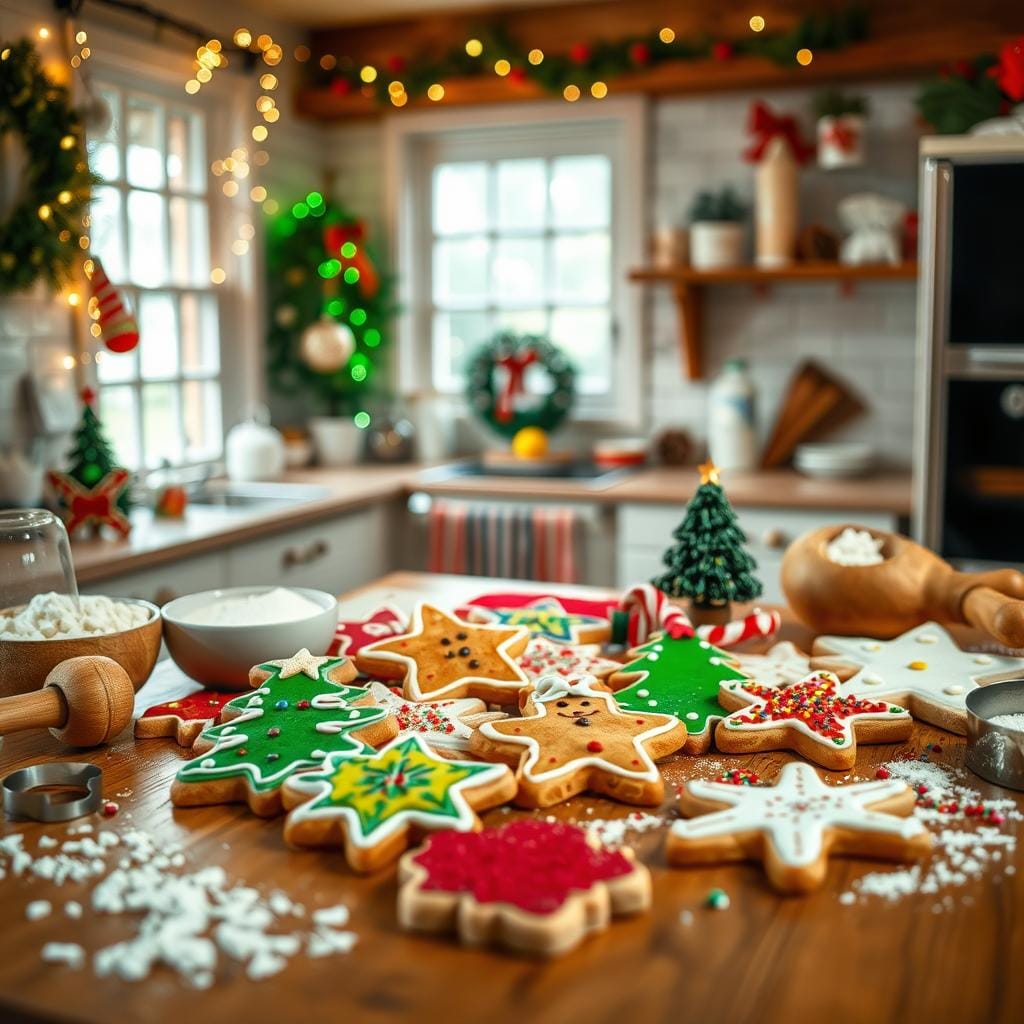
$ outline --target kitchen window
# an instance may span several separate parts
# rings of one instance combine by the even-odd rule
[[[96,358],[99,410],[120,462],[132,469],[211,462],[222,452],[220,296],[211,285],[211,199],[208,187],[208,110],[199,102],[162,93],[158,86],[143,89],[115,81],[99,80],[96,88],[111,112],[107,129],[90,133],[88,140],[89,165],[104,180],[93,192],[90,233],[93,253],[101,259],[108,277],[127,297],[139,323],[141,342],[130,354],[114,354],[101,349]]]
[[[624,101],[605,112],[534,108],[532,121],[501,124],[492,112],[477,126],[445,129],[446,115],[394,116],[389,143],[401,206],[393,215],[399,230],[399,272],[405,289],[400,383],[405,391],[460,396],[465,386],[465,366],[476,348],[501,329],[546,335],[567,353],[578,369],[576,417],[628,421],[636,417],[640,335],[637,291],[625,280],[629,266],[638,264],[642,218],[642,107]]]

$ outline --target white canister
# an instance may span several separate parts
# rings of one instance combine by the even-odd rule
[[[225,467],[229,479],[236,482],[276,480],[282,476],[286,461],[284,440],[281,434],[268,424],[254,418],[233,427],[228,433],[225,444]]]
[[[745,360],[735,359],[727,361],[723,370],[709,389],[708,442],[710,459],[721,469],[747,471],[757,467],[757,440],[755,418],[756,388],[749,375]]]
[[[333,467],[351,465],[358,461],[363,437],[362,431],[356,426],[351,417],[340,417],[318,416],[310,418],[308,425],[312,436],[318,465]]]
[[[744,224],[726,221],[697,221],[690,226],[690,261],[693,268],[705,270],[722,269],[738,266],[743,263]]]

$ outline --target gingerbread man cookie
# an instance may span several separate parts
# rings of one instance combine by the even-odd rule
[[[369,644],[388,637],[398,635],[404,632],[408,623],[407,616],[399,609],[386,604],[379,607],[362,619],[339,619],[329,653],[333,655],[339,654],[352,657]]]
[[[403,856],[399,869],[398,920],[402,928],[425,932],[456,932],[465,945],[495,944],[523,953],[550,956],[568,952],[590,934],[607,928],[611,918],[647,911],[651,902],[651,880],[647,868],[637,863],[628,849],[607,850],[588,837],[583,830],[570,824],[523,819],[477,833],[441,832],[430,837],[424,846]]]
[[[966,694],[981,685],[1024,674],[1024,659],[961,651],[947,631],[935,622],[928,622],[889,641],[835,636],[821,636],[814,643],[812,665],[831,669],[846,679],[840,692],[870,699],[886,699],[907,706],[914,717],[961,735],[967,733]]]
[[[572,677],[546,676],[523,699],[523,717],[482,724],[470,740],[471,752],[484,759],[502,761],[515,767],[518,791],[514,800],[522,806],[534,808],[552,806],[588,789],[630,804],[657,805],[663,799],[664,783],[654,761],[679,750],[686,743],[686,727],[670,715],[628,712],[619,708],[614,697],[591,676]]]
[[[221,724],[201,732],[194,748],[199,755],[180,768],[170,790],[172,801],[179,807],[245,801],[254,813],[269,817],[281,812],[281,786],[290,774],[320,765],[329,752],[363,753],[367,744],[377,745],[397,735],[397,723],[387,710],[375,705],[367,690],[332,684],[331,676],[352,671],[348,659],[318,659],[321,663],[314,680],[302,670],[283,678],[281,663],[265,663],[252,670],[251,677],[263,680],[251,694],[238,696],[225,705]]]
[[[354,755],[344,750],[328,753],[320,770],[293,775],[284,785],[284,803],[291,810],[285,822],[284,838],[293,845],[319,847],[341,846],[352,869],[363,872],[374,871],[391,863],[414,841],[427,832],[442,830],[471,831],[481,827],[476,813],[505,803],[517,789],[512,774],[507,766],[445,759],[431,750],[422,737],[415,735],[397,738],[378,752]]]
[[[746,680],[746,676],[736,669],[733,657],[695,636],[675,638],[663,635],[629,652],[631,660],[617,670],[608,680],[620,707],[630,711],[656,711],[672,715],[684,722],[688,733],[684,753],[703,754],[710,748],[714,724],[724,716],[718,700],[721,683]]]
[[[569,645],[555,642],[543,636],[532,636],[524,653],[518,659],[519,665],[533,683],[545,675],[556,674],[566,677],[574,675],[587,674],[603,679],[621,667],[620,663],[600,656],[600,646],[595,644],[585,645]]]
[[[409,632],[368,645],[355,656],[359,668],[368,675],[385,679],[402,679],[404,696],[415,701],[474,697],[492,703],[508,705],[516,702],[519,693],[529,681],[514,660],[525,650],[529,634],[523,629],[468,623],[428,604],[420,604],[415,610]]]
[[[762,860],[770,882],[783,893],[806,893],[817,888],[824,882],[829,854],[844,854],[904,861],[917,859],[928,851],[932,836],[917,818],[912,817],[916,794],[903,783],[893,779],[828,786],[812,766],[801,762],[786,763],[774,785],[736,785],[730,782],[687,781],[680,799],[680,810],[692,820],[676,820],[669,832],[666,848],[667,861],[673,865],[711,864],[723,861]]]
[[[150,707],[136,720],[134,730],[136,738],[151,738],[174,737],[178,745],[191,748],[200,733],[218,719],[225,705],[235,698],[236,694],[204,689],[186,696]]]
[[[912,729],[912,720],[906,709],[888,702],[867,700],[838,693],[839,680],[830,672],[814,673],[797,684],[775,688],[750,682],[724,683],[720,691],[720,702],[725,709],[736,709],[717,724],[715,739],[718,749],[727,753],[750,753],[769,750],[793,749],[806,758],[832,770],[847,770],[855,765],[857,743],[893,743],[908,739]]]

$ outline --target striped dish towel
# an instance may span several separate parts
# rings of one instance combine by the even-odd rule
[[[573,583],[577,581],[577,517],[574,509],[554,506],[525,507],[494,505],[470,505],[434,500],[429,513],[427,567],[430,572],[500,577],[558,583]]]

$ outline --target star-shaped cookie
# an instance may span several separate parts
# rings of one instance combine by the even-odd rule
[[[688,780],[680,797],[680,810],[692,820],[677,820],[670,829],[666,846],[667,859],[672,866],[710,863],[762,859],[770,882],[784,893],[806,893],[819,887],[825,879],[829,854],[844,854],[902,861],[915,860],[927,852],[931,843],[930,833],[918,819],[912,816],[916,795],[906,784],[893,779],[829,786],[822,780],[812,766],[801,762],[786,763],[774,785],[737,786],[731,783]]]
[[[798,682],[812,673],[810,658],[791,642],[784,641],[776,644],[764,654],[732,653],[730,656],[742,672],[758,683],[768,686],[783,686]]]
[[[518,659],[519,664],[532,683],[545,675],[554,674],[566,677],[574,675],[588,674],[602,679],[621,667],[620,663],[600,656],[600,648],[597,644],[577,645],[557,643],[543,636],[532,636],[524,653]]]
[[[372,682],[368,688],[379,706],[391,712],[397,720],[400,737],[419,735],[438,753],[446,757],[456,757],[469,751],[469,741],[474,729],[484,722],[498,720],[507,717],[503,712],[490,712],[483,701],[473,698],[467,698],[425,702],[410,701],[380,682]]]
[[[518,791],[514,801],[524,807],[548,807],[588,789],[627,803],[657,805],[663,798],[664,782],[654,762],[680,749],[686,741],[686,727],[672,715],[626,712],[619,708],[614,697],[592,677],[582,676],[567,680],[557,676],[546,676],[523,699],[523,717],[482,724],[471,738],[471,752],[487,760],[499,760],[516,767]]]
[[[515,791],[515,781],[507,766],[445,759],[431,750],[420,736],[399,737],[374,754],[328,753],[321,770],[296,774],[286,782],[283,797],[286,808],[293,808],[285,822],[285,840],[297,846],[343,846],[350,866],[359,871],[373,871],[392,862],[424,833],[441,829],[471,831],[481,827],[476,812],[505,803]]]
[[[1024,672],[1024,659],[966,652],[960,649],[948,632],[935,622],[928,622],[890,640],[828,636],[821,636],[814,643],[812,664],[847,676],[840,692],[875,699],[888,699],[907,706],[914,717],[961,735],[967,732],[966,694],[981,685],[1018,676]]]
[[[329,653],[333,655],[339,654],[352,657],[365,646],[390,636],[398,635],[405,631],[408,621],[404,612],[390,605],[381,605],[363,619],[339,619]]]
[[[355,657],[359,668],[368,675],[386,679],[402,679],[404,696],[415,701],[474,696],[487,702],[507,705],[515,703],[528,680],[514,660],[527,646],[528,634],[525,629],[473,624],[462,620],[428,604],[419,604],[415,610],[409,632],[368,645]]]
[[[271,660],[251,668],[249,674],[249,681],[252,686],[258,686],[273,674],[279,679],[288,679],[301,674],[312,680],[322,679],[338,684],[348,683],[356,677],[355,667],[349,659],[343,656],[313,656],[308,649],[303,648],[290,658]]]
[[[533,635],[543,637],[557,643],[578,644],[604,641],[610,635],[609,620],[600,617],[569,612],[558,598],[552,597],[542,597],[520,606],[487,608],[479,606],[470,606],[470,618],[475,621],[525,628]]]
[[[857,743],[893,743],[908,739],[912,729],[911,715],[902,707],[887,702],[864,699],[838,693],[839,680],[831,673],[823,671],[809,676],[801,682],[784,687],[768,687],[752,682],[722,683],[719,699],[724,709],[736,709],[716,725],[715,739],[718,749],[727,753],[750,753],[769,750],[793,749],[806,758],[832,770],[848,770],[855,765]]]
[[[191,747],[200,733],[217,719],[228,702],[237,697],[235,693],[227,693],[204,689],[186,696],[153,706],[144,711],[135,723],[134,733],[137,738],[151,738],[174,737],[179,746]]]

